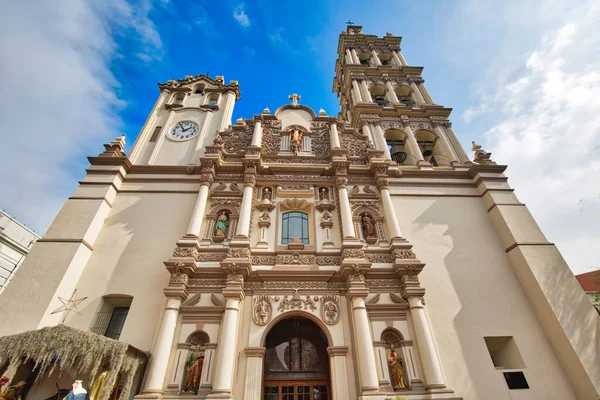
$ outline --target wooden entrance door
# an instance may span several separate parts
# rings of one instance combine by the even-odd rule
[[[277,381],[265,380],[263,387],[263,400],[330,400],[332,399],[328,380],[321,380],[301,379],[303,380]]]
[[[264,360],[263,400],[331,400],[332,398],[329,380],[329,359],[327,355],[327,340],[321,328],[312,321],[302,318],[291,318],[279,322],[271,329],[266,339],[266,352]]]

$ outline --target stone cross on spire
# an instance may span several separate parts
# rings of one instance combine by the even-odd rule
[[[292,105],[297,106],[298,106],[298,100],[302,99],[300,98],[302,97],[294,93],[288,97],[291,101],[292,99]]]

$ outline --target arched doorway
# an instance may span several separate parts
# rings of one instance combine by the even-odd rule
[[[329,375],[329,358],[327,352],[328,343],[326,335],[317,324],[306,318],[295,317],[280,321],[270,330],[266,338],[266,353],[264,359],[263,400],[332,400]]]

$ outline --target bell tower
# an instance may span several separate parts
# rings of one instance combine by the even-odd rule
[[[369,138],[375,148],[383,151],[386,158],[395,161],[398,165],[417,166],[427,169],[433,166],[450,166],[470,161],[451,128],[451,124],[448,119],[451,109],[435,103],[425,87],[421,75],[424,68],[408,65],[400,50],[401,38],[388,33],[383,38],[363,33],[361,26],[349,25],[346,31],[340,35],[333,87],[333,91],[339,96],[341,110],[339,117],[342,121],[356,129],[361,129],[363,134]]]

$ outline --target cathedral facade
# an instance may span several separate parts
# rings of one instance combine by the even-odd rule
[[[423,85],[422,68],[408,65],[400,51],[400,37],[365,35],[357,25],[340,34],[333,90],[340,99],[340,113],[334,117],[301,104],[298,94],[276,110],[265,109],[248,119],[230,120],[240,93],[238,82],[200,75],[159,84],[160,95],[129,154],[125,154],[123,138],[105,145],[105,152],[89,158],[90,166],[77,191],[67,201],[48,231],[33,247],[18,274],[0,297],[1,335],[11,335],[61,324],[123,342],[148,355],[148,362],[127,382],[136,398],[260,400],[441,399],[598,399],[600,384],[600,319],[555,246],[546,239],[524,204],[519,202],[503,173],[506,166],[496,165],[479,145],[471,162],[451,127],[449,108],[436,104]],[[66,387],[69,376],[55,377],[51,374],[31,385],[28,398],[49,398],[55,380]]]

